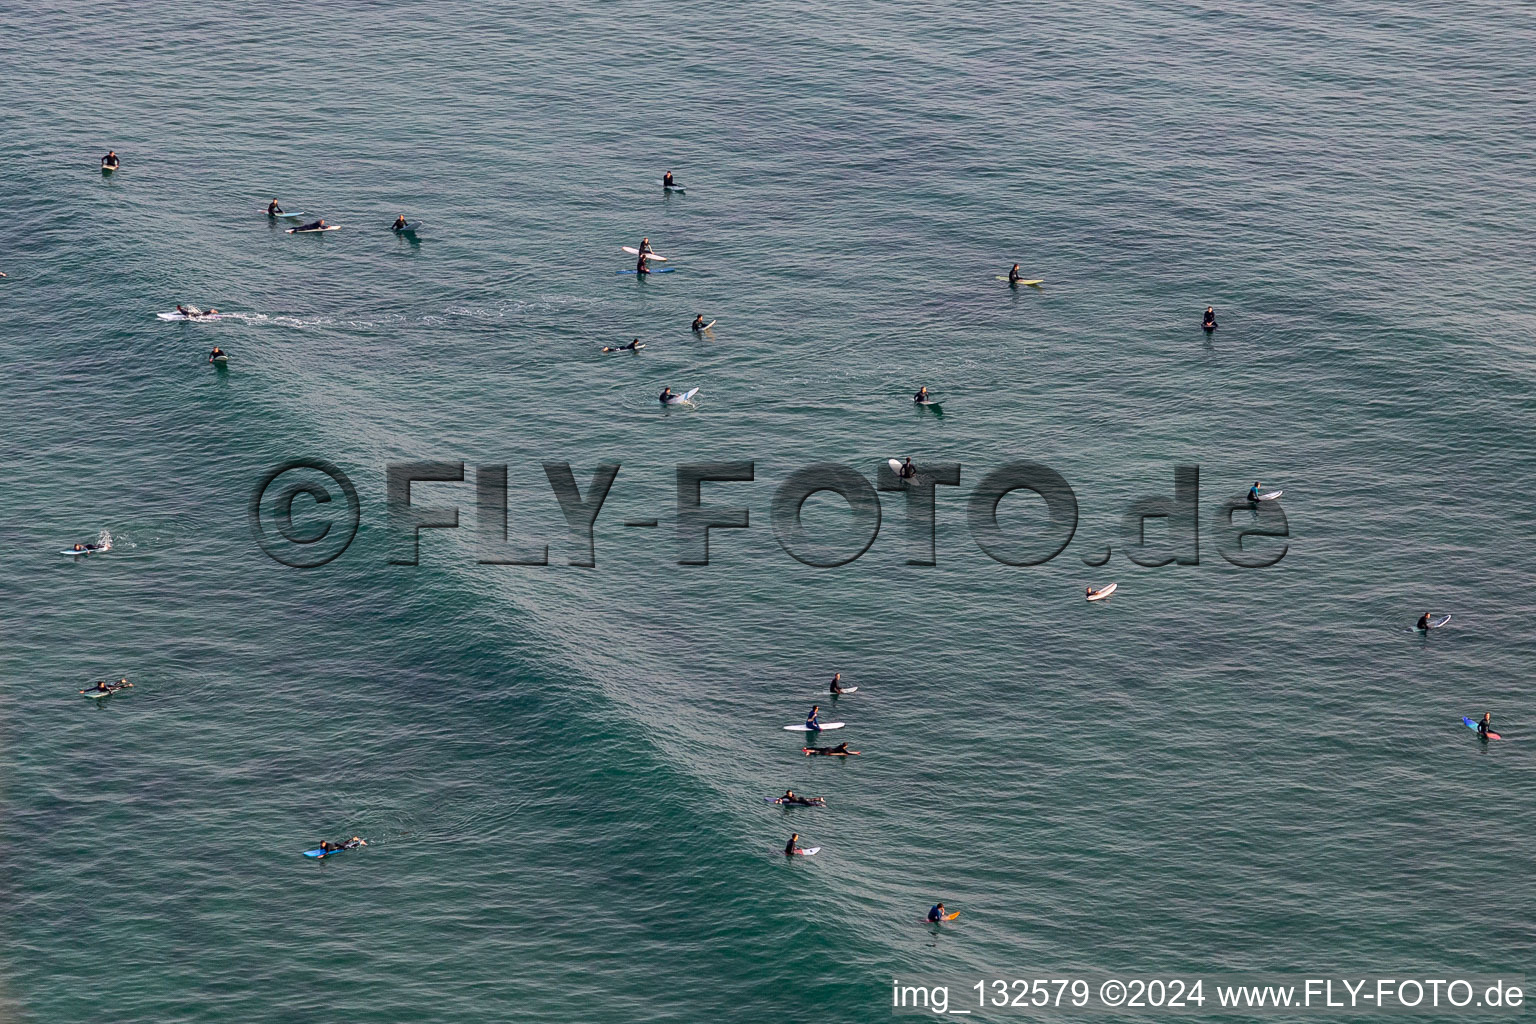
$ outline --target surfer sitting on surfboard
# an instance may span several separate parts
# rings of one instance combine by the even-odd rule
[[[1259,489],[1261,486],[1261,481],[1255,481],[1248,493],[1247,499],[1250,503],[1259,501]]]
[[[1018,264],[1014,263],[1010,269],[1008,275],[1008,282],[1011,284],[1017,284],[1022,278]]]
[[[928,910],[927,921],[935,923],[942,921],[946,916],[945,906],[941,901]]]
[[[909,480],[914,478],[917,474],[916,468],[912,461],[911,457],[907,457],[901,467],[899,475],[902,480]]]
[[[805,728],[809,731],[821,731],[821,726],[819,722],[819,705],[813,705],[807,715],[805,723]]]
[[[407,222],[402,213],[398,215],[396,219],[391,226],[391,229],[395,231],[399,231],[406,227]]]
[[[665,188],[675,188],[676,186],[672,172],[668,171],[664,173],[663,184]]]
[[[930,402],[928,390],[925,386],[921,386],[919,390],[914,396],[914,402],[920,404]]]
[[[844,692],[841,682],[841,673],[836,673],[832,679],[830,685],[830,693],[837,694]]]
[[[266,211],[269,216],[275,216],[280,215],[284,212],[280,206],[277,199],[275,197],[267,206]]]
[[[793,855],[800,852],[801,848],[797,844],[799,837],[799,833],[794,833],[790,838],[786,844],[784,851],[785,855]]]
[[[848,742],[843,742],[834,747],[812,747],[802,748],[806,755],[839,756],[847,756],[859,753],[847,750]]]
[[[1419,630],[1428,631],[1432,626],[1430,612],[1425,612],[1418,621],[1415,628]]]
[[[212,363],[221,357],[227,358],[227,354],[220,348],[215,346],[209,355],[208,362]]]
[[[109,153],[101,159],[101,167],[109,169],[116,169],[119,165],[119,159],[114,151],[109,151]]]
[[[1214,330],[1217,326],[1213,307],[1208,306],[1204,314],[1202,326],[1206,331]]]
[[[1491,727],[1491,713],[1486,713],[1477,725],[1477,731],[1479,736],[1484,739],[1489,738]]]

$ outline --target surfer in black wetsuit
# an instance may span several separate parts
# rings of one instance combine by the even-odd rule
[[[1011,284],[1017,284],[1022,278],[1019,268],[1019,264],[1015,263],[1010,269],[1008,275],[1008,282]]]
[[[702,315],[697,315],[691,326],[691,330],[695,332],[701,332],[705,326]]]
[[[664,387],[663,391],[660,393],[659,398],[660,403],[664,405],[669,404],[669,399],[675,397],[669,387]]]
[[[930,401],[928,390],[926,386],[922,386],[914,396],[914,402],[920,404],[926,403]]]
[[[813,747],[803,748],[808,755],[812,754],[826,756],[848,756],[860,752],[850,751],[847,748],[847,742],[845,741],[834,747]]]
[[[397,232],[405,228],[407,223],[402,213],[398,215],[396,219],[391,226],[391,229]]]
[[[799,833],[794,833],[790,838],[786,844],[784,851],[785,855],[793,855],[801,849],[797,844],[799,837]]]
[[[664,173],[663,184],[665,188],[672,188],[676,187],[673,175],[670,171]]]
[[[207,362],[212,363],[222,356],[227,359],[227,353],[217,346],[215,346],[210,353]]]
[[[1431,627],[1430,617],[1431,613],[1426,611],[1420,618],[1416,624],[1416,629],[1427,632]]]
[[[1202,326],[1208,332],[1214,330],[1217,326],[1213,307],[1208,306],[1204,314]]]
[[[632,342],[623,346],[613,347],[605,347],[601,350],[605,353],[627,351],[638,351],[641,346],[639,338],[635,338]]]
[[[830,685],[830,692],[833,694],[839,694],[844,692],[841,682],[841,673],[836,673],[832,679]]]
[[[636,271],[637,276],[642,276],[649,273],[647,256],[643,251],[637,260]]]
[[[1491,713],[1486,713],[1477,725],[1477,730],[1479,737],[1485,740],[1489,738],[1491,723]]]
[[[280,215],[284,212],[280,206],[277,199],[275,197],[269,204],[266,211],[269,216],[276,216]]]
[[[825,798],[809,798],[797,795],[791,790],[786,790],[786,793],[778,800],[782,804],[790,804],[806,806],[816,806],[825,804]]]
[[[116,170],[119,166],[119,160],[114,149],[101,159],[101,166],[106,169],[111,169]]]
[[[914,479],[917,474],[915,466],[909,456],[902,466],[899,475],[904,480],[909,480]]]
[[[292,230],[296,232],[310,231],[324,228],[327,224],[323,218],[318,220],[304,225]]]

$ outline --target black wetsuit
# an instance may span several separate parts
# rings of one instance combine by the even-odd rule
[[[909,461],[903,464],[900,473],[901,479],[913,479],[917,475],[915,466]]]
[[[284,211],[275,203],[269,205],[266,212],[271,216],[281,215]]]
[[[1016,284],[1022,279],[1016,270],[1010,270],[1008,280],[1010,284]]]
[[[1214,329],[1217,325],[1213,312],[1208,312],[1204,315],[1203,326],[1207,330]]]
[[[320,220],[302,225],[298,228],[293,230],[298,231],[316,230],[322,226]]]
[[[1427,632],[1430,627],[1430,617],[1426,612],[1418,622],[1416,628]]]
[[[1488,739],[1489,723],[1485,720],[1480,720],[1477,726],[1477,730],[1480,737],[1484,739]]]
[[[786,844],[784,852],[787,855],[793,855],[796,851],[795,841],[791,838]]]

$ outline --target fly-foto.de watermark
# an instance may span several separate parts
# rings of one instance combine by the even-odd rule
[[[874,481],[849,464],[819,463],[799,468],[777,482],[767,508],[773,538],[786,555],[807,566],[829,568],[853,563],[875,543],[886,511],[902,512],[908,566],[937,565],[936,518],[949,489],[961,487],[962,465],[956,462],[885,464],[876,465]],[[421,530],[473,529],[476,562],[487,565],[549,566],[549,542],[516,537],[509,509],[508,466],[485,463],[468,469],[463,461],[412,461],[387,464],[384,471],[385,515],[390,565],[418,565]],[[1208,504],[1202,516],[1199,466],[1176,465],[1170,492],[1137,497],[1121,514],[1118,547],[1137,566],[1200,565],[1202,533],[1223,560],[1240,568],[1264,568],[1278,563],[1288,551],[1289,526],[1281,502],[1234,495]],[[332,562],[351,546],[363,517],[357,489],[342,469],[323,459],[294,459],[273,467],[254,487],[247,510],[255,540],[272,559],[288,567],[313,568]],[[988,469],[961,499],[970,537],[983,554],[1007,566],[1040,566],[1063,554],[1078,532],[1079,502],[1065,476],[1042,464],[1021,459]],[[749,529],[758,468],[753,460],[679,464],[675,469],[676,495],[670,526],[678,565],[709,566],[712,531]],[[568,462],[547,461],[542,467],[567,526],[570,566],[593,567],[598,563],[595,527],[622,468],[618,463],[599,464],[583,488]],[[808,498],[827,491],[844,501],[850,516],[846,529],[817,530],[802,517]],[[999,520],[999,503],[1014,493],[1045,513],[1024,526]],[[465,485],[462,502],[420,501],[411,487],[425,483]],[[1089,567],[1106,564],[1116,545],[1099,543],[1078,557]],[[660,518],[624,520],[625,527],[660,527]],[[461,528],[461,511],[472,510],[472,524]]]

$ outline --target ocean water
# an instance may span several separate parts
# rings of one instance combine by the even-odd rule
[[[0,601],[0,1013],[25,1021],[493,1020],[879,1020],[890,1016],[891,980],[965,988],[981,978],[1316,972],[1449,976],[1525,971],[1533,956],[1532,532],[1524,508],[1536,478],[1532,109],[1536,14],[1526,5],[1117,3],[500,6],[61,4],[39,0],[6,12],[0,163],[9,230],[2,239]],[[864,473],[903,457],[961,464],[960,486],[938,488],[935,566],[913,566],[902,495],[885,492],[879,536],[859,559],[836,569],[801,565],[775,540],[773,494],[799,468],[832,461]],[[247,506],[264,473],[301,457],[330,460],[357,486],[360,531],[334,562],[307,571],[278,564],[256,544]],[[982,476],[1018,459],[1049,465],[1071,482],[1081,513],[1070,545],[1047,565],[1005,566],[979,551],[966,512]],[[1200,466],[1200,564],[1144,567],[1129,559],[1120,518],[1140,495],[1172,494],[1175,465]],[[1272,568],[1238,569],[1219,556],[1210,515],[1257,478],[1285,491],[1286,555]],[[394,565],[384,486],[389,463],[464,460],[467,482],[416,484],[415,503],[460,507],[460,529],[423,531],[418,566]],[[709,566],[678,565],[676,466],[751,459],[753,481],[705,484],[706,505],[749,509],[748,528],[712,532]],[[550,546],[548,566],[480,565],[474,543],[475,466],[507,464],[512,535]],[[622,465],[595,525],[595,566],[583,567],[542,469],[567,461],[584,493],[599,463]],[[790,725],[818,700],[860,758],[806,759]],[[807,530],[851,553],[863,541],[841,499],[822,492],[804,506]],[[343,230],[290,237],[255,211],[274,196]],[[1020,491],[999,506],[1010,537],[1045,536],[1043,504]],[[620,248],[645,235],[678,272],[636,281]],[[178,301],[239,314],[214,324],[159,322]],[[299,852],[356,833],[371,846],[316,863]],[[786,787],[828,797],[826,810],[765,806]],[[1482,745],[1459,722],[1487,710],[1507,740]],[[120,675],[136,689],[97,704],[75,690]],[[77,561],[56,552],[106,531],[112,552]],[[660,409],[661,387],[701,388],[696,409]],[[1012,290],[994,278],[1016,262],[1044,287]],[[939,899],[962,917],[937,932],[920,921]],[[1409,628],[1426,608],[1454,616],[1427,638]],[[399,211],[424,225],[414,242],[384,229]],[[344,508],[296,503],[305,530]],[[943,400],[939,414],[909,401],[923,383]],[[1080,590],[1113,581],[1118,595],[1090,606]],[[710,338],[686,330],[696,312],[720,320]],[[818,856],[778,853],[795,830]],[[835,671],[859,693],[824,697]],[[638,335],[644,352],[600,355]]]

